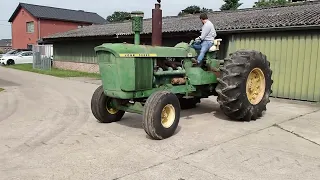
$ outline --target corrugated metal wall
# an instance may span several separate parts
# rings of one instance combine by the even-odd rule
[[[100,45],[104,43],[123,43],[121,42],[133,43],[133,38],[128,38],[130,39],[114,39],[113,41],[107,40],[92,40],[80,41],[63,41],[54,43],[54,60],[57,61],[73,62],[80,63],[97,63],[97,59],[94,50],[95,47]],[[148,41],[146,43],[149,43],[149,39],[145,40],[140,43],[145,43],[144,41]]]
[[[54,43],[54,60],[57,61],[63,61],[81,63],[97,63],[97,61],[94,50],[95,47],[100,45],[104,43],[123,43],[121,42],[133,43],[133,38],[122,39],[118,38],[120,39],[114,39],[113,41],[107,40],[102,40],[70,41],[63,41]],[[189,43],[190,39],[191,38],[184,37],[186,38],[163,38],[163,45],[171,47],[182,41],[187,42]],[[150,38],[146,39],[141,39],[141,44],[151,44],[151,35]]]
[[[92,41],[88,42],[84,41],[85,42],[74,41],[76,42],[72,42],[56,43],[54,45],[54,60],[59,61],[77,62],[84,63],[96,63],[97,61],[94,50],[94,47],[101,44],[100,42]]]
[[[320,31],[315,31],[307,30],[309,31],[291,32],[280,32],[256,33],[236,34],[229,38],[228,54],[238,49],[253,49],[258,50],[267,55],[268,59],[271,63],[271,67],[273,71],[273,77],[274,83],[272,87],[273,91],[272,97],[290,98],[289,99],[316,101],[320,101]]]

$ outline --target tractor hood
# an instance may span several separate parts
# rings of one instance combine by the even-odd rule
[[[194,57],[196,56],[196,52],[192,47],[191,49],[187,43],[180,43],[178,44],[174,47],[152,46],[144,45],[140,45],[121,43],[106,43],[96,47],[95,50],[96,52],[101,51],[107,51],[111,53],[116,57],[124,58],[133,57],[183,57]]]

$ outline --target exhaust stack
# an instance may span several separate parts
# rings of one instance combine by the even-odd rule
[[[155,5],[155,9],[152,9],[152,46],[161,46],[162,44],[162,14],[161,5],[160,3],[156,3]],[[160,2],[162,1],[157,1]]]

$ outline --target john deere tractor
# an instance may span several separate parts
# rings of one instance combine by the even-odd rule
[[[120,121],[126,112],[142,114],[142,125],[145,131],[152,139],[159,140],[165,139],[170,137],[174,134],[179,122],[181,109],[187,109],[195,107],[202,99],[211,96],[216,96],[222,112],[231,119],[242,121],[249,121],[258,119],[266,109],[267,104],[270,102],[269,98],[272,84],[270,64],[265,55],[260,52],[253,50],[239,50],[229,55],[226,59],[222,60],[217,59],[217,52],[222,39],[215,39],[214,44],[206,55],[203,67],[195,67],[192,62],[192,58],[196,58],[199,53],[192,47],[193,41],[189,43],[182,42],[172,47],[140,45],[140,33],[142,30],[143,12],[132,12],[132,29],[135,34],[135,44],[121,43],[105,43],[95,48],[102,79],[102,86],[97,88],[92,97],[91,106],[92,112],[96,119],[103,123],[111,123]]]

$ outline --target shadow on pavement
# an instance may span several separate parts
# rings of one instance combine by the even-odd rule
[[[126,113],[122,119],[120,120],[122,121],[117,122],[118,124],[132,128],[143,129],[142,124],[142,116],[138,114],[128,113]]]
[[[15,86],[19,86],[21,85],[7,80],[1,79],[0,80],[0,87],[6,87]]]
[[[202,118],[198,115],[209,114],[212,116],[212,120],[219,120],[232,121],[234,120],[230,120],[227,116],[226,117],[220,109],[219,105],[217,102],[209,100],[204,100],[202,103],[198,104],[196,108],[184,110],[181,110],[181,117],[180,121],[188,120],[192,120],[194,118],[198,118],[196,119]],[[131,114],[126,114],[121,121],[117,122],[118,124],[132,128],[143,129],[142,124],[142,116],[138,114],[129,113]],[[176,132],[177,133],[180,131],[181,127],[179,126]],[[194,116],[199,116],[197,117],[192,117]],[[237,122],[239,121],[235,121],[233,122]]]

